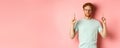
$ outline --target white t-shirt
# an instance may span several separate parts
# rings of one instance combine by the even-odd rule
[[[79,43],[79,48],[97,48],[97,46],[96,45],[98,32],[101,32],[102,31],[102,27],[99,21],[98,21],[94,19],[86,20],[88,19],[82,18],[81,20],[77,21],[77,22],[74,26],[75,32],[78,32],[78,36],[80,44]]]

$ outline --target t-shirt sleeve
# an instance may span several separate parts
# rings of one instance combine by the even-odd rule
[[[74,28],[75,32],[78,32],[78,21],[74,24]]]
[[[102,32],[102,27],[99,21],[98,26],[98,32]]]

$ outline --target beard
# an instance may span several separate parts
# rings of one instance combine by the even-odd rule
[[[91,17],[91,15],[89,14],[85,14],[86,17]]]

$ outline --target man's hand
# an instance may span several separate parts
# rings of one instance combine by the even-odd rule
[[[74,19],[73,17],[72,21],[73,26],[76,22],[76,16],[74,12]]]
[[[104,23],[106,23],[106,19],[104,17],[100,18],[102,19],[102,23],[106,24]]]

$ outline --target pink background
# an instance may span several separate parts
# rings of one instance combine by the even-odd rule
[[[71,21],[75,11],[76,15],[77,15],[77,19],[79,19],[84,16],[82,8],[82,5],[86,2],[91,2],[96,5],[98,10],[97,9],[96,18],[99,19],[103,16],[106,18],[107,26],[107,38],[103,39],[99,36],[98,43],[98,48],[120,48],[120,24],[119,20],[120,14],[120,0],[0,0],[0,48],[77,48],[79,42],[76,37],[75,39],[71,40],[69,36],[70,26]]]

